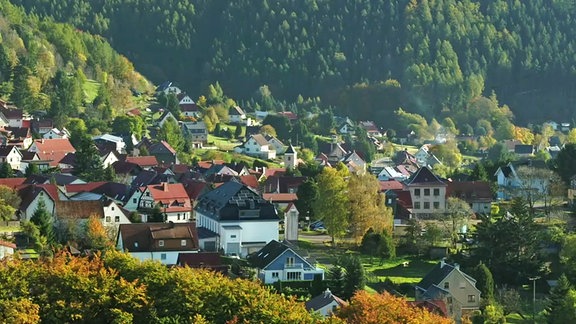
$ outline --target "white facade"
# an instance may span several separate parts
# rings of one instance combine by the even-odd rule
[[[298,241],[298,223],[299,213],[294,204],[290,204],[288,209],[284,211],[284,226],[285,240],[292,241]]]
[[[10,243],[6,244],[2,242],[0,242],[0,260],[1,260],[14,254],[14,245]]]
[[[68,132],[65,128],[61,131],[56,128],[53,128],[42,136],[45,139],[56,139],[69,138],[70,136]]]
[[[55,207],[54,201],[50,197],[46,192],[47,191],[42,190],[34,199],[28,206],[25,210],[23,210],[20,216],[21,221],[27,220],[25,221],[30,221],[31,218],[36,210],[37,210],[40,199],[44,200],[45,207],[48,212],[52,215],[54,215]]]
[[[5,158],[0,158],[0,162],[5,163],[3,162],[7,162],[10,165],[13,170],[21,170],[21,165],[22,155],[19,150],[15,147],[12,147],[12,148]]]
[[[128,224],[132,222],[126,216],[121,209],[115,202],[111,201],[108,206],[103,206],[103,211],[104,215],[103,224],[105,226],[117,226],[121,224]]]
[[[191,96],[185,95],[184,95],[182,99],[179,101],[179,105],[188,104],[195,104],[195,102],[189,97]]]
[[[276,156],[276,151],[270,148],[270,144],[260,145],[254,138],[250,138],[244,145],[242,154],[243,153],[247,155],[256,157],[264,159],[274,159]]]

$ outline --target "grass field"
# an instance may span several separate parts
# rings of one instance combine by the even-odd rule
[[[94,80],[87,80],[83,85],[84,98],[86,102],[93,102],[97,95],[101,84],[98,82]]]

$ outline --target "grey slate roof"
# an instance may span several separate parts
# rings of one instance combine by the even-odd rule
[[[250,264],[257,268],[263,269],[284,252],[290,248],[283,243],[273,240],[267,244],[259,251],[254,254],[249,256],[248,260]]]
[[[406,185],[419,185],[423,184],[428,185],[433,185],[446,186],[446,183],[440,180],[437,176],[433,174],[429,168],[424,166],[422,167],[408,179],[405,182]]]
[[[314,310],[318,310],[326,306],[335,301],[340,307],[349,304],[337,296],[335,296],[331,293],[329,289],[326,290],[319,295],[311,299],[305,303],[305,308],[309,311]]]
[[[278,220],[277,212],[274,206],[269,202],[263,199],[261,195],[253,189],[234,180],[225,183],[217,188],[202,195],[199,199],[195,209],[207,216],[220,221],[225,220]]]

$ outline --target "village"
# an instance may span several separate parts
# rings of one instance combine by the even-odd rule
[[[544,161],[535,158],[536,147],[512,140],[502,142],[507,154],[517,158],[500,166],[482,180],[465,176],[446,178],[436,172],[443,163],[430,148],[446,142],[447,133],[439,133],[433,142],[415,145],[412,132],[392,137],[372,121],[353,121],[346,117],[333,117],[334,133],[318,146],[318,154],[313,155],[299,143],[283,142],[263,123],[268,115],[277,115],[291,124],[304,117],[292,112],[245,112],[237,105],[229,108],[227,122],[218,133],[236,133],[229,140],[208,130],[202,110],[193,99],[168,81],[157,89],[157,95],[176,96],[181,114],[176,116],[156,102],[150,108],[129,110],[125,115],[145,119],[147,130],[140,139],[129,133],[107,133],[91,137],[101,168],[112,176],[108,181],[89,181],[78,176],[80,154],[73,144],[73,135],[65,128],[56,128],[49,118],[29,115],[7,102],[0,102],[0,173],[4,173],[0,183],[17,197],[13,215],[1,223],[0,259],[14,256],[33,260],[52,253],[41,248],[22,225],[38,217],[39,210],[48,215],[54,242],[73,255],[88,255],[103,247],[83,238],[87,222],[96,221],[102,226],[111,245],[142,261],[155,260],[167,266],[207,268],[232,277],[255,278],[281,292],[298,296],[310,311],[329,316],[336,308],[347,304],[344,290],[329,286],[334,283],[333,273],[339,256],[350,250],[358,250],[358,243],[345,231],[340,235],[331,229],[327,219],[312,218],[310,210],[299,210],[299,188],[313,177],[300,170],[345,169],[345,174],[369,176],[378,182],[377,196],[384,203],[382,215],[372,215],[393,237],[395,253],[375,255],[381,265],[372,270],[372,254],[359,251],[367,279],[358,281],[375,291],[385,290],[409,298],[413,307],[421,307],[458,322],[480,309],[484,298],[475,278],[462,270],[453,254],[465,254],[477,244],[473,227],[510,206],[513,198],[522,197],[543,223],[565,222],[571,217],[565,207],[576,187],[555,190],[556,178]],[[222,152],[239,158],[231,161],[218,158],[181,163],[179,152],[165,140],[156,140],[165,123],[177,125],[191,151]],[[358,129],[364,133],[374,151],[379,152],[392,145],[397,149],[390,154],[379,154],[370,163],[364,159],[366,153],[345,143],[343,137],[354,137]],[[479,151],[462,166],[472,171],[487,153]],[[555,136],[545,149],[555,158],[562,145]],[[570,124],[553,124],[559,133],[570,131]],[[539,283],[540,296],[548,289]],[[520,306],[507,313],[521,313]],[[437,218],[439,214],[450,214],[449,218]]]

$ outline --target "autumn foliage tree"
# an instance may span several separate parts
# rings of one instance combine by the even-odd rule
[[[379,294],[371,294],[363,290],[358,292],[351,300],[349,305],[344,307],[338,312],[338,316],[350,323],[362,324],[413,323],[428,323],[445,324],[452,323],[452,320],[430,312],[424,309],[409,305],[406,299],[395,297],[386,292]]]

